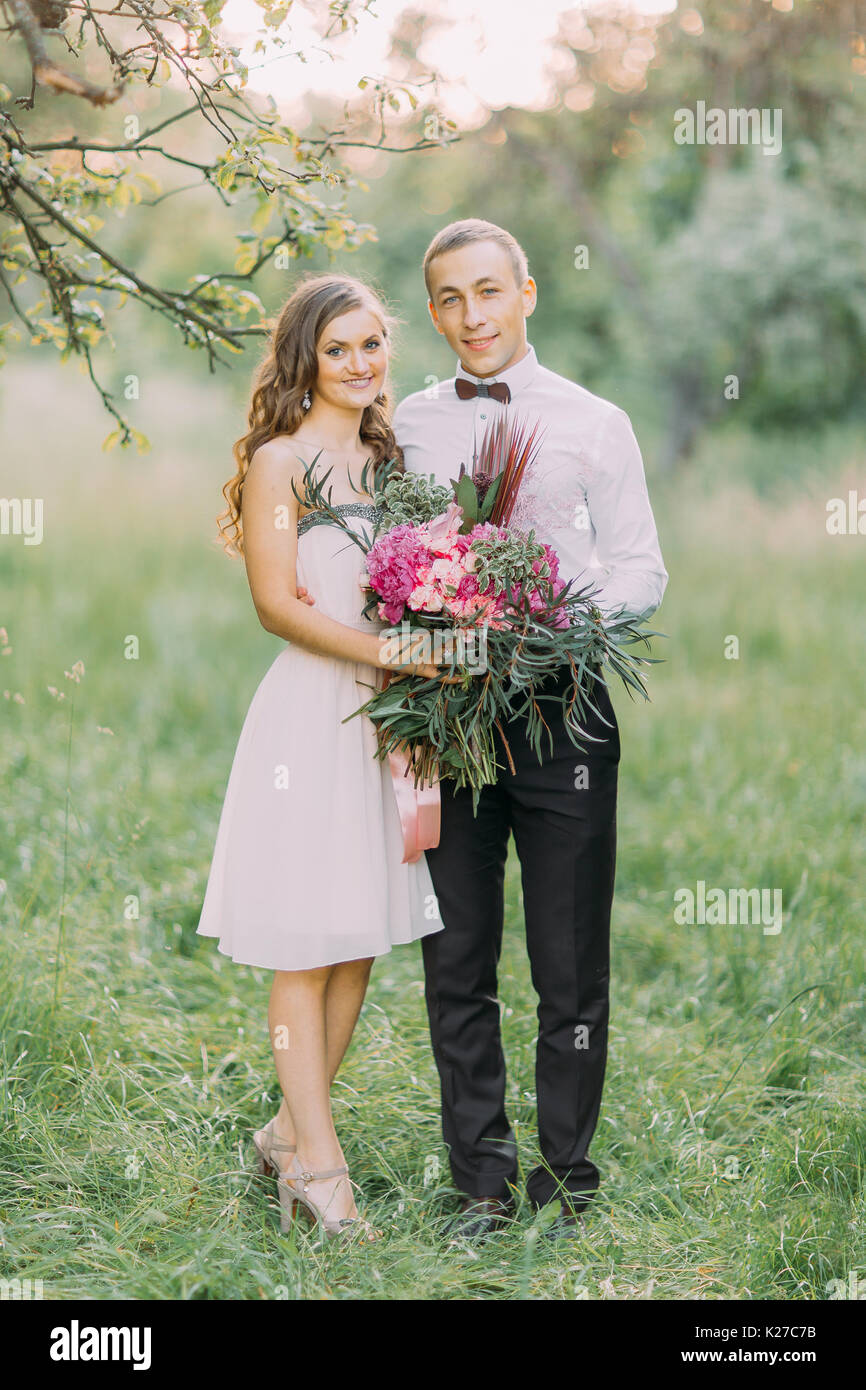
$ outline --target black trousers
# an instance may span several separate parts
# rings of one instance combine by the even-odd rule
[[[497,976],[503,928],[504,873],[509,835],[512,831],[521,868],[527,946],[538,1007],[536,1086],[540,1149],[545,1164],[532,1170],[526,1183],[530,1202],[538,1208],[566,1191],[575,1210],[582,1209],[599,1184],[599,1172],[587,1155],[600,1109],[606,1061],[609,1006],[609,933],[615,869],[619,729],[606,687],[596,679],[591,695],[608,724],[590,712],[581,723],[600,743],[583,740],[583,752],[567,736],[560,703],[544,700],[540,707],[553,735],[553,753],[543,731],[541,764],[526,738],[524,715],[504,727],[516,770],[512,775],[503,751],[497,784],[482,790],[477,817],[473,817],[471,792],[446,779],[441,784],[441,842],[426,853],[444,929],[422,939],[432,1045],[441,1083],[443,1133],[456,1186],[470,1197],[505,1197],[517,1180],[516,1141],[505,1110],[505,1064],[501,1042]],[[561,694],[564,682],[559,677],[546,682],[542,694]]]

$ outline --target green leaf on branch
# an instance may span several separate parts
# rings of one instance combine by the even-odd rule
[[[460,534],[466,534],[477,524],[478,514],[477,492],[474,483],[468,474],[464,474],[457,483],[455,496],[457,504],[462,508],[464,520],[460,528]]]

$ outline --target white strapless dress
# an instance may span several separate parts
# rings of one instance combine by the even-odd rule
[[[376,760],[376,729],[365,714],[343,723],[376,689],[376,668],[316,654],[288,643],[275,659],[256,690],[241,731],[229,777],[197,934],[217,938],[219,950],[237,962],[277,970],[302,970],[382,954],[443,927],[425,856],[404,864],[402,831],[388,763]],[[365,560],[361,548],[319,513],[307,513],[299,524],[297,579],[314,597],[316,610],[357,629],[379,631],[383,623],[363,618],[360,574]],[[371,503],[352,502],[338,508],[353,528],[370,527],[375,513]]]

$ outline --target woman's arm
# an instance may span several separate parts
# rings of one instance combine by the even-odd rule
[[[252,597],[260,621],[266,630],[309,651],[395,670],[407,670],[397,662],[383,661],[380,656],[387,640],[373,633],[361,632],[315,611],[297,595],[296,567],[298,502],[292,490],[292,479],[303,479],[304,466],[293,453],[290,442],[273,439],[257,448],[246,473],[242,497],[242,520],[245,564]],[[419,662],[410,669],[425,675],[438,675],[437,666]]]

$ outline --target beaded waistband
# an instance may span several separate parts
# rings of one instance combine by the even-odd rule
[[[332,510],[343,517],[350,516],[358,516],[364,519],[375,523],[380,515],[380,508],[373,503],[357,502],[348,502],[335,505]],[[329,513],[318,508],[305,513],[298,522],[297,529],[298,538],[315,525],[329,524]]]

